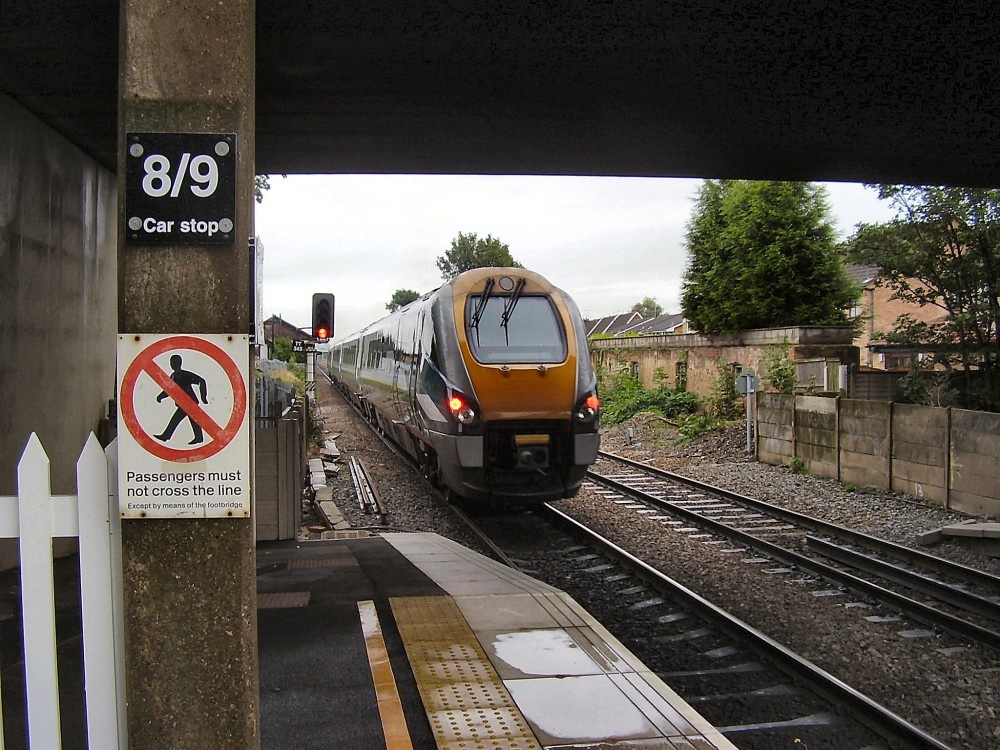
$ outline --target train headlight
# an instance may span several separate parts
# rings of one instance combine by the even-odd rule
[[[474,425],[478,420],[478,414],[476,408],[462,394],[453,391],[448,400],[448,407],[453,417],[461,424],[467,426]]]
[[[599,415],[600,400],[595,392],[591,392],[578,402],[574,412],[575,419],[579,423],[587,424],[595,421]]]

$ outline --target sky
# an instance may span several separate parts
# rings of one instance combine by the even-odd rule
[[[491,235],[508,245],[513,258],[527,268],[540,273],[575,299],[585,319],[626,312],[636,303],[650,296],[668,313],[680,312],[681,285],[686,264],[685,233],[701,179],[529,176],[344,175],[274,175],[261,203],[256,205],[255,231],[263,250],[263,318],[277,315],[299,327],[310,327],[312,293],[327,292],[335,294],[334,338],[350,334],[387,314],[386,306],[397,289],[411,289],[422,294],[442,285],[436,259],[445,254],[458,234]],[[832,217],[840,239],[847,237],[859,222],[887,221],[892,215],[887,202],[879,201],[874,190],[855,183],[821,183],[827,188]]]

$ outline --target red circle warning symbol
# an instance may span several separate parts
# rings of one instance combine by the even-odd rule
[[[177,335],[159,340],[144,349],[134,358],[122,377],[120,392],[120,412],[125,426],[138,445],[149,453],[161,459],[174,462],[190,462],[204,460],[217,454],[232,442],[246,419],[247,405],[247,391],[239,367],[225,351],[212,342],[193,336]],[[232,408],[225,421],[213,417],[198,400],[199,391],[203,402],[207,404],[205,378],[181,369],[183,351],[198,352],[209,358],[223,371],[232,395]],[[160,435],[154,435],[141,423],[136,411],[136,389],[142,375],[149,376],[162,390],[156,401],[169,397],[176,406],[175,416]],[[166,444],[175,428],[183,419],[188,419],[194,432],[194,440],[185,448],[176,448]],[[172,351],[170,371],[157,362],[154,358]],[[222,384],[213,382],[213,392]]]

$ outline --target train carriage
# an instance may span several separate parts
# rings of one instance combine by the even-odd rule
[[[441,287],[357,333],[332,343],[326,364],[332,380],[376,426],[413,456],[427,477],[451,494],[475,500],[512,504],[541,502],[576,495],[589,465],[595,461],[599,445],[599,401],[581,317],[573,300],[538,274],[521,268],[481,268],[462,273]]]

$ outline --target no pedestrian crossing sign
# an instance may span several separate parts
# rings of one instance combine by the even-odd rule
[[[118,340],[119,468],[119,507],[122,518],[245,518],[250,516],[250,421],[248,415],[249,336],[236,334],[120,334]]]

